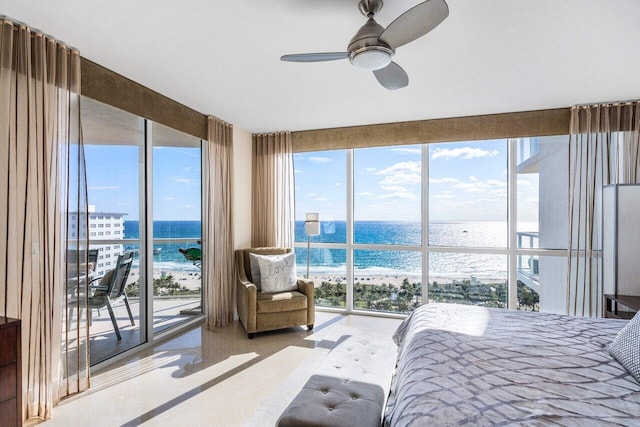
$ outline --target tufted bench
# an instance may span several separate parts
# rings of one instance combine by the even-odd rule
[[[360,427],[379,426],[394,369],[397,347],[389,340],[360,336],[348,336],[340,340],[323,361],[318,369],[310,378],[299,393],[281,415],[277,423],[278,427],[303,426],[333,427],[338,426]]]

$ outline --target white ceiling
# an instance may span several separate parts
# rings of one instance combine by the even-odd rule
[[[217,116],[251,132],[310,129],[563,107],[574,104],[640,98],[640,0],[447,0],[451,14],[440,26],[423,38],[398,49],[394,59],[410,74],[409,87],[392,92],[381,87],[370,72],[354,68],[347,60],[307,64],[280,62],[281,54],[346,50],[347,42],[365,21],[357,9],[357,0],[0,0],[0,12],[52,35],[79,49],[83,56],[201,112]],[[422,0],[386,0],[383,10],[376,17],[383,26]]]

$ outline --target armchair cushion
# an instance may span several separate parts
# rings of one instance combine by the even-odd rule
[[[307,308],[307,297],[303,294],[297,291],[292,291],[290,292],[285,292],[272,294],[262,293],[257,293],[257,313],[274,313],[298,310],[303,310]]]
[[[257,259],[260,271],[260,290],[264,293],[274,293],[292,291],[298,288],[296,275],[295,254],[292,253],[277,255],[261,255],[251,254],[252,259]]]

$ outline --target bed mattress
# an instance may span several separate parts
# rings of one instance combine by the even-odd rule
[[[399,348],[396,368],[384,417],[386,426],[503,425],[547,425],[580,426],[601,425],[640,426],[640,384],[608,353],[608,347],[620,329],[627,323],[623,320],[584,318],[552,314],[526,312],[459,305],[434,303],[420,307],[401,324],[393,337]]]

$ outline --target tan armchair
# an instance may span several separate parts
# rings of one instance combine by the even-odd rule
[[[237,286],[237,308],[239,317],[250,339],[254,338],[254,333],[302,325],[307,325],[307,330],[312,330],[315,317],[314,294],[314,285],[312,281],[304,279],[297,279],[298,291],[264,294],[252,281],[249,253],[253,253],[261,255],[287,254],[291,249],[279,248],[250,248],[236,251]]]

